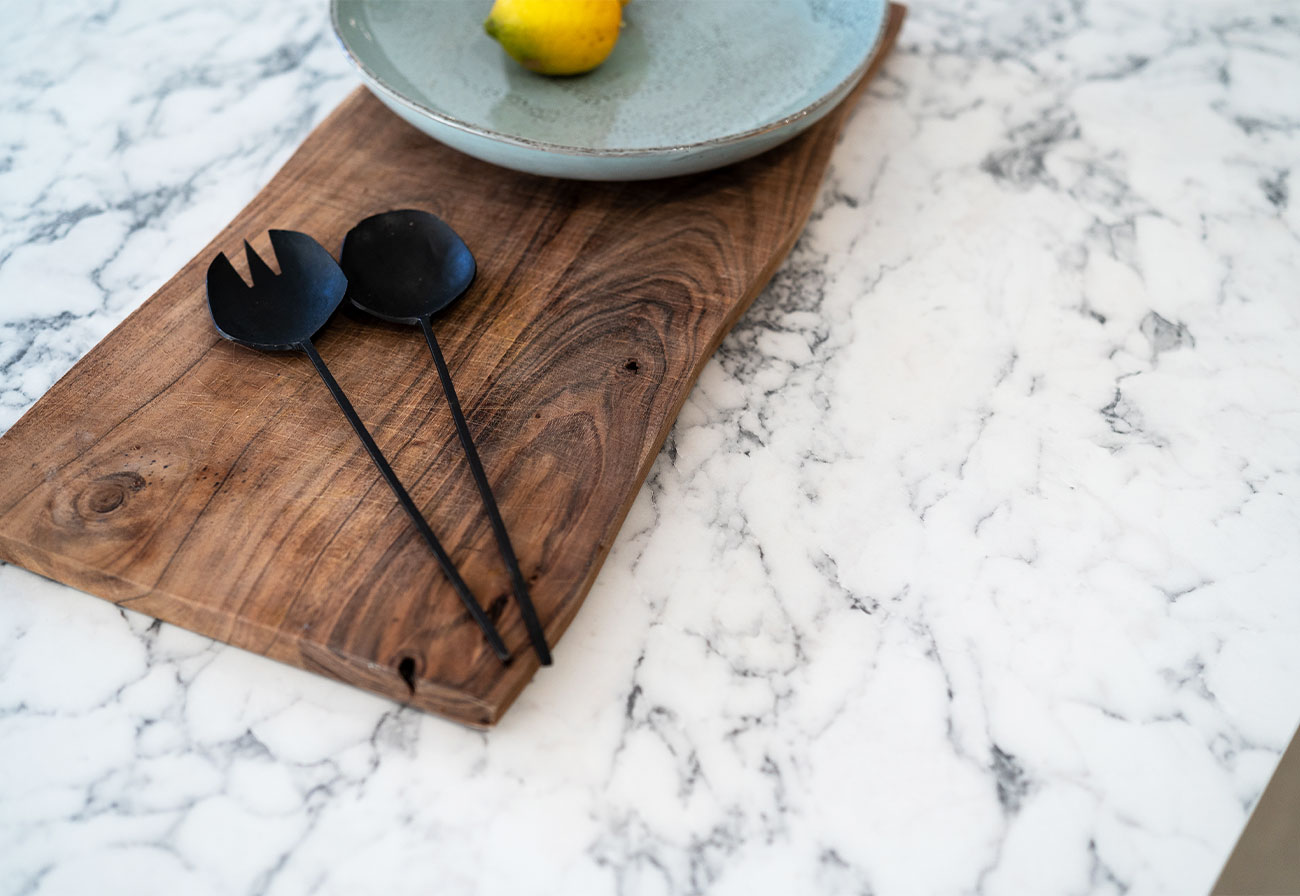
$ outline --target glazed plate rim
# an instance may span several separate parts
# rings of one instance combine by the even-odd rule
[[[340,21],[340,5],[357,0],[330,0],[331,25],[336,38],[350,61],[370,86],[382,92],[387,98],[436,123],[470,135],[497,143],[551,155],[605,159],[674,156],[711,149],[741,145],[787,128],[838,101],[861,79],[874,59],[887,30],[890,3],[884,2],[875,3],[878,14],[874,34],[869,44],[861,49],[861,58],[846,76],[795,112],[745,130],[697,141],[644,147],[603,148],[553,143],[506,133],[455,117],[419,101],[388,83],[367,65],[345,37]]]

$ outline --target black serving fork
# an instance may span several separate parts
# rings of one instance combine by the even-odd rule
[[[277,276],[245,241],[245,251],[253,282],[251,286],[245,283],[224,253],[218,254],[208,269],[206,281],[209,310],[220,336],[245,346],[264,351],[298,350],[306,353],[392,491],[430,549],[470,615],[479,626],[497,658],[506,663],[511,657],[493,623],[478,603],[313,345],[312,338],[327,322],[347,294],[347,279],[328,251],[308,235],[295,231],[269,230],[269,237],[281,272]]]

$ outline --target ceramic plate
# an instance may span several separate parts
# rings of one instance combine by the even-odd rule
[[[624,28],[612,55],[594,72],[570,78],[548,78],[523,70],[481,28],[492,0],[331,0],[333,28],[370,89],[395,112],[421,130],[452,147],[495,164],[542,175],[599,180],[643,179],[699,172],[747,158],[790,139],[825,115],[861,78],[883,32],[887,10],[886,0],[632,0],[624,10]]]

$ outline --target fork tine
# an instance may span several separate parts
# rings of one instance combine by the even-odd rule
[[[295,243],[301,240],[302,235],[291,231],[269,229],[268,233],[276,261],[282,274],[289,273],[291,280],[294,275],[302,273],[302,260],[299,252],[295,252]]]
[[[207,272],[207,282],[209,294],[215,289],[219,291],[225,291],[248,288],[246,284],[224,252],[219,254],[211,263]]]
[[[244,243],[246,257],[254,285],[262,285],[270,282],[275,275],[271,268],[261,259],[246,239]]]

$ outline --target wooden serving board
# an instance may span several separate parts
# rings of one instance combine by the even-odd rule
[[[791,250],[812,208],[830,153],[858,91],[805,135],[758,158],[710,173],[656,182],[593,184],[513,174],[452,151],[409,127],[360,88],[323,122],[268,185],[205,249],[75,366],[0,441],[0,558],[171,623],[476,726],[492,725],[538,669],[419,331],[339,315],[318,338],[318,348],[516,656],[508,667],[495,660],[304,355],[258,353],[218,338],[206,308],[204,276],[216,252],[237,259],[245,237],[269,261],[268,227],[302,230],[336,251],[347,231],[365,216],[399,207],[432,210],[461,234],[478,260],[479,276],[467,294],[434,323],[550,643],[559,639],[579,608],[631,503],[704,363]],[[866,83],[892,45],[904,13],[897,5]]]

